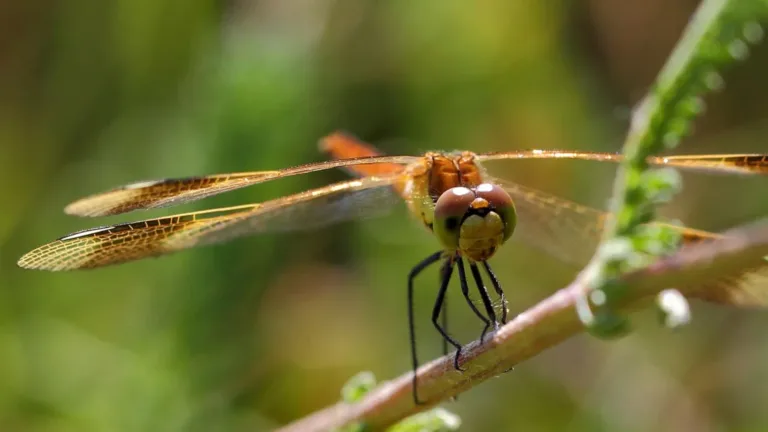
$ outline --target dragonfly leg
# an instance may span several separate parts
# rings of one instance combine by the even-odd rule
[[[438,321],[445,299],[445,295],[452,275],[455,262],[452,256],[445,261],[441,271],[441,283],[432,313],[432,321],[434,326],[447,342],[454,346],[457,351],[454,360],[454,369],[461,371],[465,370],[459,366],[459,361],[462,349],[462,345],[448,334],[447,330],[442,327]]]
[[[448,299],[445,297],[441,309],[441,325],[444,330],[448,333],[449,332],[448,321]],[[442,340],[442,355],[444,356],[448,354],[448,342],[444,337]]]
[[[444,298],[443,304],[441,310],[441,324],[443,328],[446,332],[449,332],[448,321],[448,299]],[[442,355],[447,357],[448,351],[448,342],[444,337],[442,340]],[[457,396],[452,396],[450,401],[455,401],[458,399]],[[453,258],[449,258],[450,261]]]
[[[476,315],[479,318],[483,321],[484,327],[480,337],[481,343],[484,339],[484,337],[491,325],[491,321],[487,318],[479,311],[474,303],[469,296],[469,290],[465,270],[463,261],[461,257],[458,257],[457,260],[458,266],[458,270],[461,286],[462,293],[464,296],[469,306]]]
[[[498,279],[493,271],[487,261],[483,261],[483,264],[492,282],[492,284],[496,292],[499,296],[502,304],[502,316],[501,321],[503,325],[507,322],[508,310],[508,303],[503,290],[500,284]]]
[[[417,377],[416,373],[418,366],[418,361],[417,357],[414,318],[414,309],[413,304],[414,280],[424,269],[440,260],[441,256],[443,255],[443,251],[439,251],[429,256],[416,265],[410,272],[408,278],[408,312],[411,352],[413,379],[412,383],[414,403],[418,405],[422,403],[418,398],[417,387]]]
[[[499,324],[496,318],[496,315],[488,292],[484,284],[483,280],[476,262],[470,260],[470,269],[479,291],[482,300],[489,318],[492,322],[495,329],[499,329]]]

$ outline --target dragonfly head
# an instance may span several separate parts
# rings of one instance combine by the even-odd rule
[[[483,183],[474,188],[454,187],[447,190],[438,198],[435,207],[433,229],[445,248],[457,250],[463,255],[475,261],[483,261],[489,259],[504,242],[511,236],[516,224],[516,212],[512,199],[502,187],[488,183]]]

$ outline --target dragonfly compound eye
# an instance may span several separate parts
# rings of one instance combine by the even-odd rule
[[[513,202],[509,194],[501,187],[497,185],[489,183],[482,183],[475,190],[477,198],[481,198],[487,201],[492,211],[498,214],[501,218],[505,226],[503,238],[505,242],[512,234],[516,225],[516,210]]]
[[[470,205],[476,197],[472,190],[465,187],[453,187],[441,194],[435,205],[433,229],[441,242],[445,247],[454,249],[458,247],[461,224],[470,207]]]

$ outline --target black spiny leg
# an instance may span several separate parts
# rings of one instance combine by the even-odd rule
[[[447,333],[449,328],[448,325],[448,301],[445,297],[441,310],[441,326]],[[443,337],[442,344],[442,355],[444,356],[448,354],[448,343]],[[450,259],[445,262],[447,263]]]
[[[469,296],[469,290],[463,261],[461,257],[457,257],[458,267],[458,271],[460,279],[462,293],[464,296],[469,306],[472,310],[484,323],[484,327],[480,337],[481,343],[483,340],[486,333],[490,327],[491,323],[477,308]]]
[[[416,276],[429,266],[440,260],[443,252],[439,251],[429,256],[416,265],[410,272],[408,278],[408,312],[411,352],[413,379],[412,383],[414,404],[421,404],[418,398],[417,389],[417,378],[416,373],[418,366],[416,347],[413,300],[413,283]]]
[[[503,325],[507,322],[508,308],[508,303],[504,293],[498,280],[496,276],[490,267],[487,261],[483,261],[483,264],[490,278],[491,278],[492,284],[496,292],[499,296],[502,304],[502,316],[501,321]]]
[[[448,287],[455,263],[453,257],[447,259],[441,270],[441,284],[433,310],[432,317],[432,321],[434,326],[441,334],[446,341],[455,347],[457,351],[454,360],[454,369],[461,371],[465,370],[459,366],[459,361],[462,349],[462,345],[450,336],[447,332],[438,322],[439,316],[445,299],[445,295]]]
[[[496,316],[489,294],[484,285],[479,269],[475,261],[470,261],[470,269],[479,291],[482,300],[489,318],[493,323],[495,329],[498,329],[499,325]]]
[[[441,324],[444,330],[447,332],[449,331],[448,322],[448,300],[449,299],[445,298],[441,310]],[[447,357],[448,351],[448,342],[444,337],[442,340],[442,355]],[[451,398],[452,402],[457,400],[457,396],[452,396]],[[453,259],[454,258],[450,258],[446,260],[446,264]],[[442,275],[442,268],[441,273]]]

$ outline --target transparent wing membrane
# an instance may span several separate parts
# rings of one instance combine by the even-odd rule
[[[184,214],[85,230],[71,234],[37,248],[26,254],[18,261],[18,265],[24,268],[56,271],[93,268],[167,254],[177,250],[168,244],[168,240],[177,233],[188,231],[199,230],[206,226],[215,226],[249,210],[245,209],[230,211],[226,209]]]
[[[719,154],[717,155],[681,155],[661,157],[648,157],[648,162],[653,165],[677,167],[681,168],[711,172],[768,175],[768,154]],[[624,158],[621,154],[590,152],[584,152],[553,150],[526,150],[524,151],[485,153],[477,156],[477,160],[481,162],[488,161],[518,159],[568,159],[609,162],[620,163]]]
[[[519,225],[511,237],[564,262],[580,266],[587,264],[597,249],[605,222],[611,217],[610,213],[576,203],[545,192],[526,187],[516,183],[499,180],[494,180],[507,190],[515,203]],[[680,231],[684,245],[716,238],[720,235],[695,229],[670,225],[659,222],[654,222]]]
[[[598,246],[602,229],[606,220],[610,217],[610,213],[584,206],[547,193],[528,188],[515,183],[497,180],[512,196],[518,215],[518,224],[512,238],[565,262],[581,267],[588,263]],[[712,302],[741,306],[762,307],[768,306],[768,262],[763,266],[747,269],[739,274],[710,281],[694,289],[693,296]],[[683,247],[718,238],[719,234],[682,227],[672,227],[680,230],[683,241]]]
[[[235,173],[137,182],[75,201],[65,208],[65,213],[81,216],[103,216],[124,213],[136,210],[164,207],[180,204],[275,179],[339,167],[358,167],[357,171],[381,174],[398,166],[418,161],[421,157],[411,156],[368,156],[302,165],[281,170]],[[768,156],[757,154],[728,155],[676,156],[650,158],[649,162],[653,164],[717,172],[726,172],[748,174],[768,174]],[[620,154],[547,150],[529,150],[527,151],[491,153],[477,155],[478,162],[509,159],[572,159],[619,162],[623,159]],[[371,166],[367,170],[360,167],[366,165]]]
[[[734,305],[744,307],[763,307],[768,306],[768,263],[765,266],[754,268],[735,276],[716,279],[704,285],[694,292],[694,296],[711,302]]]
[[[390,212],[393,207],[403,201],[391,186],[396,178],[383,178],[370,177],[339,183],[324,188],[307,191],[280,199],[265,202],[257,208],[245,214],[240,214],[223,223],[210,227],[206,226],[180,233],[168,241],[179,248],[185,248],[200,244],[218,243],[249,235],[268,232],[280,232],[302,230],[311,230],[339,222],[382,216]]]
[[[714,172],[745,174],[753,174],[768,175],[768,155],[762,154],[725,154],[721,155],[698,155],[678,156],[656,157],[650,159],[651,164],[673,166],[677,167]]]
[[[517,226],[510,240],[521,242],[567,263],[581,266],[587,263],[598,245],[600,234],[608,213],[512,182],[495,179],[493,181],[503,187],[511,196],[517,213]]]
[[[79,216],[102,216],[119,214],[141,209],[148,209],[164,207],[185,203],[233,190],[280,178],[353,165],[380,164],[407,164],[420,160],[420,157],[408,156],[375,156],[308,164],[280,170],[236,173],[137,182],[108,191],[83,198],[68,205],[65,209],[66,213]]]
[[[399,198],[390,186],[395,178],[369,178],[347,181],[262,203],[195,212],[86,230],[74,233],[42,246],[24,255],[18,263],[21,267],[54,271],[93,268],[171,253],[198,245],[221,242],[248,235],[266,232],[309,229],[343,221],[381,215],[393,206]]]

